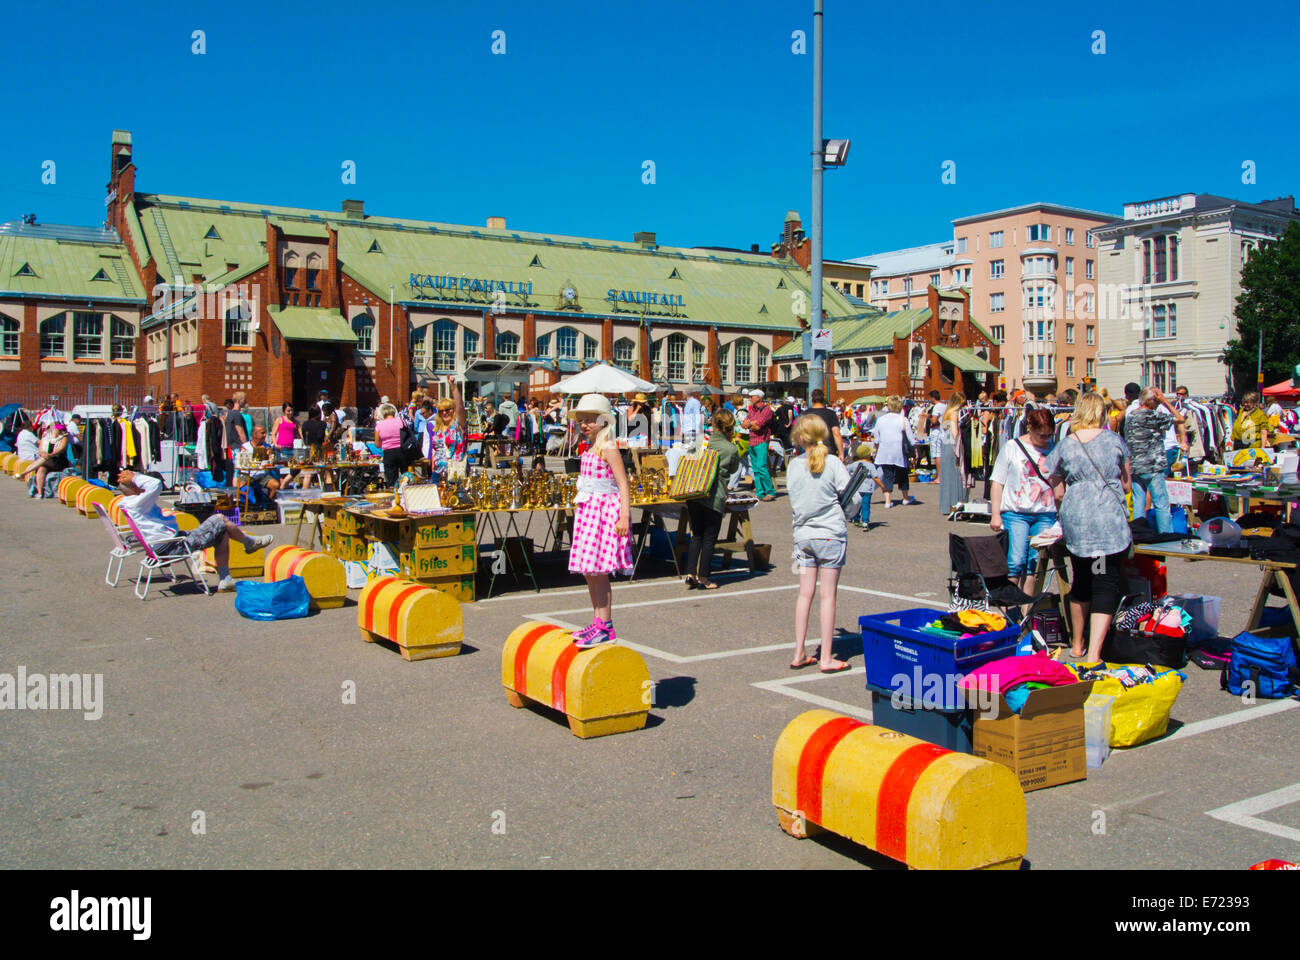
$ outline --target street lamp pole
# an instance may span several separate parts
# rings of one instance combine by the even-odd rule
[[[811,291],[809,325],[815,339],[816,332],[822,329],[822,312],[823,261],[822,250],[823,178],[825,147],[822,134],[822,103],[823,87],[822,74],[823,0],[814,0],[813,47],[813,148],[811,236]],[[809,368],[809,397],[813,390],[824,390],[824,354],[814,348]]]

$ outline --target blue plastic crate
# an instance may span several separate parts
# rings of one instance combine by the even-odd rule
[[[873,724],[955,751],[968,753],[972,751],[974,715],[972,710],[939,710],[926,708],[904,697],[896,696],[889,691],[867,686],[871,694]]]
[[[923,626],[941,616],[943,612],[928,608],[918,608],[859,617],[868,687],[886,691],[900,690],[911,699],[922,700],[924,692],[938,683],[941,690],[938,705],[946,709],[955,709],[965,703],[956,685],[958,680],[984,663],[1016,654],[1019,626],[1009,623],[1005,630],[959,639],[949,639],[921,631]],[[935,699],[932,695],[927,701],[934,704]]]

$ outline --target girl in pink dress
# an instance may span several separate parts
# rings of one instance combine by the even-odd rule
[[[615,641],[616,637],[611,617],[611,589],[609,575],[615,572],[630,572],[633,567],[629,534],[630,522],[630,498],[628,481],[619,450],[612,436],[613,413],[609,400],[598,394],[587,394],[570,414],[590,446],[582,456],[577,491],[574,502],[575,514],[569,570],[585,575],[593,608],[593,623],[588,627],[573,634],[575,645],[584,648]]]

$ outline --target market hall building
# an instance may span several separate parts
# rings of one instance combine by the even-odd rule
[[[787,213],[780,237],[767,251],[659,246],[653,233],[640,233],[629,243],[511,231],[499,217],[478,228],[372,216],[359,201],[344,201],[339,213],[138,193],[131,135],[113,131],[105,229],[47,227],[45,236],[0,236],[0,256],[11,281],[0,286],[4,357],[0,357],[0,391],[47,373],[110,378],[124,387],[220,400],[242,390],[252,406],[276,406],[287,399],[301,409],[323,389],[347,406],[371,407],[384,395],[404,401],[412,385],[457,372],[469,358],[549,360],[528,385],[538,394],[561,376],[593,361],[609,361],[683,393],[691,383],[706,383],[726,391],[777,379],[772,355],[805,330],[810,293],[810,246],[796,213]],[[861,308],[825,284],[822,305],[830,321],[860,314]]]

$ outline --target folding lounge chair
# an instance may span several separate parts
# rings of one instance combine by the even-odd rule
[[[133,535],[124,533],[112,521],[103,505],[96,501],[94,508],[107,529],[114,546],[110,552],[105,581],[111,588],[116,586],[125,559],[142,551],[142,547]]]
[[[174,555],[161,556],[154,550],[167,544],[186,540],[186,535],[161,539],[150,542],[143,537],[133,519],[124,510],[123,515],[134,537],[141,545],[144,555],[136,582],[135,593],[140,600],[145,600],[152,578],[153,572],[157,570],[165,570],[174,583],[176,578],[173,568],[176,564],[185,563],[192,577],[201,587],[205,594],[211,593],[202,570],[201,554],[187,552]]]
[[[1006,531],[1000,531],[992,536],[965,536],[955,533],[949,534],[949,548],[951,567],[949,582],[950,601],[954,609],[979,604],[1002,608],[1002,613],[1007,614],[1007,608],[1017,608],[1035,602],[1035,598],[1025,593],[1011,580],[1006,557],[1008,538]]]

